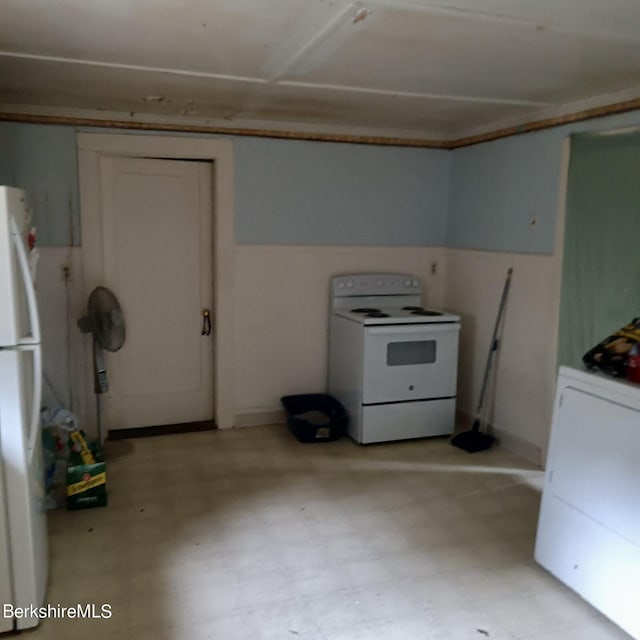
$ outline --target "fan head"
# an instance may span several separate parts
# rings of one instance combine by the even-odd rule
[[[120,306],[114,294],[107,288],[98,285],[91,293],[88,302],[88,315],[79,321],[80,330],[93,333],[95,340],[101,348],[111,352],[117,351],[123,346],[126,335],[124,317]]]

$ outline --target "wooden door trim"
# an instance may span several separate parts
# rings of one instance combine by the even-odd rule
[[[231,140],[147,135],[126,135],[79,133],[77,137],[80,189],[82,278],[75,286],[81,288],[84,294],[81,299],[86,300],[89,292],[101,282],[103,270],[102,228],[102,213],[100,203],[100,160],[102,156],[204,160],[211,162],[212,170],[214,296],[215,340],[214,373],[215,419],[218,428],[228,428],[234,425],[234,353],[233,349],[234,243],[234,173],[233,144]],[[92,386],[87,382],[91,377],[86,369],[87,355],[87,341],[82,341],[82,353],[75,354],[76,370],[73,380],[77,397],[84,401],[79,404],[82,423],[88,425],[95,424]]]

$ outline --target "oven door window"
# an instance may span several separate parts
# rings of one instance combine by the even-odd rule
[[[387,345],[387,354],[386,361],[388,366],[399,366],[414,365],[431,364],[436,362],[436,340],[427,340],[415,341],[411,341],[405,341],[389,342]]]

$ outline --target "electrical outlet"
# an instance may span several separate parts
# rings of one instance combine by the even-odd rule
[[[71,281],[71,268],[68,264],[63,264],[62,266],[61,264],[62,280],[66,283],[67,283]]]
[[[431,275],[436,275],[438,270],[438,265],[437,261],[435,261],[431,263]]]

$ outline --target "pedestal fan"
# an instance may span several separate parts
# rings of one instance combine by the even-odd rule
[[[94,389],[96,396],[96,404],[98,435],[99,441],[103,442],[102,429],[101,395],[109,390],[109,386],[107,372],[104,360],[104,351],[115,352],[123,347],[126,335],[124,317],[116,296],[107,288],[98,285],[89,295],[87,315],[79,319],[77,324],[82,332],[92,334]]]

